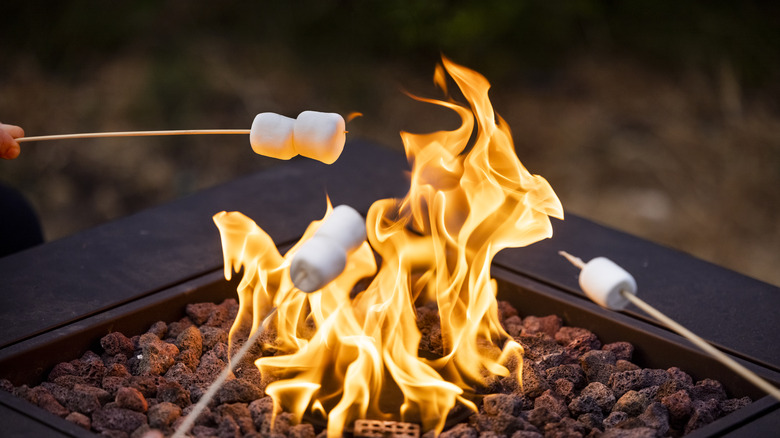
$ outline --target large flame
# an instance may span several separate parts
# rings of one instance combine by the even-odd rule
[[[307,411],[327,416],[329,436],[339,436],[358,418],[415,422],[427,430],[442,431],[448,412],[458,403],[476,409],[467,396],[492,375],[506,376],[514,372],[519,382],[523,349],[502,328],[498,319],[495,282],[490,276],[491,259],[503,248],[524,246],[551,236],[550,216],[562,218],[561,204],[545,179],[529,173],[517,159],[508,125],[495,115],[488,98],[489,83],[482,75],[444,59],[434,75],[435,83],[446,92],[445,68],[471,106],[451,100],[416,99],[453,109],[463,120],[458,130],[421,134],[400,133],[412,168],[410,191],[403,200],[387,199],[376,201],[367,213],[368,242],[348,255],[347,268],[338,278],[316,293],[306,294],[294,288],[289,275],[290,261],[300,245],[312,236],[322,221],[313,221],[297,245],[281,256],[270,237],[248,218],[237,212],[217,214],[214,219],[222,235],[226,278],[244,268],[244,274],[238,289],[240,309],[230,337],[258,328],[266,313],[277,307],[275,356],[257,358],[255,362],[264,375],[274,377],[265,390],[277,404],[300,419]],[[425,358],[418,353],[421,337],[416,315],[420,305],[439,310],[442,346],[441,357]],[[371,281],[363,291],[353,293],[359,281],[367,278]],[[476,138],[469,145],[476,123]]]

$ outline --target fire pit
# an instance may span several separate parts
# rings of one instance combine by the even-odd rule
[[[323,186],[335,203],[347,203],[363,210],[378,197],[401,196],[406,186],[402,170],[407,167],[403,155],[362,142],[351,142],[344,156],[332,167],[299,160],[109,224],[0,260],[0,271],[4,279],[2,305],[2,349],[0,353],[0,375],[18,385],[39,383],[57,362],[80,356],[108,332],[142,333],[153,321],[180,319],[186,304],[235,297],[235,282],[228,283],[222,277],[219,240],[210,218],[215,211],[240,208],[259,221],[280,245],[290,244],[321,208]],[[731,396],[750,396],[756,402],[703,428],[699,434],[775,431],[778,423],[778,403],[693,348],[687,342],[630,311],[619,313],[606,311],[586,300],[577,290],[575,273],[556,253],[562,247],[586,256],[605,255],[620,262],[637,275],[643,297],[733,354],[753,370],[777,383],[778,350],[771,348],[778,340],[773,312],[778,302],[778,289],[571,215],[564,222],[554,222],[555,238],[530,247],[504,251],[494,260],[493,274],[499,281],[499,298],[513,302],[525,314],[559,314],[569,324],[585,327],[597,333],[603,342],[628,341],[636,345],[635,360],[644,366],[662,368],[679,366],[698,378],[720,379]],[[6,432],[24,435],[91,436],[88,432],[0,390],[1,415]],[[367,183],[381,177],[382,185]],[[697,310],[675,312],[676,308]]]
[[[35,249],[10,259],[11,284],[25,290],[8,303],[8,328],[0,359],[9,380],[30,382],[52,366],[46,351],[62,346],[78,355],[99,334],[118,329],[133,334],[182,305],[176,301],[222,292],[225,282],[214,281],[210,259],[218,251],[199,251],[204,206],[224,211],[213,216],[221,237],[225,277],[239,272],[237,317],[230,332],[230,343],[249,338],[245,348],[232,350],[237,362],[269,324],[273,330],[271,350],[256,360],[275,408],[283,408],[293,423],[308,415],[326,420],[328,436],[341,436],[355,425],[382,435],[384,428],[410,431],[419,427],[430,435],[441,433],[456,406],[477,411],[480,391],[493,383],[521,390],[516,408],[531,403],[529,430],[568,428],[562,418],[575,411],[583,433],[600,431],[607,405],[585,408],[587,400],[570,391],[592,371],[582,397],[618,397],[621,409],[627,407],[622,396],[656,398],[655,392],[627,394],[646,387],[628,381],[646,373],[628,360],[614,364],[616,356],[630,359],[633,346],[613,344],[601,352],[601,342],[632,341],[644,366],[659,368],[682,366],[696,377],[722,378],[731,395],[760,398],[758,390],[668,334],[631,316],[609,313],[571,296],[568,301],[556,294],[572,293],[567,274],[549,277],[547,268],[525,271],[524,263],[535,258],[533,251],[501,250],[523,247],[552,236],[552,218],[563,218],[562,207],[546,179],[528,172],[517,159],[507,124],[495,115],[486,94],[490,85],[481,75],[444,59],[433,79],[447,93],[446,73],[450,75],[470,104],[418,98],[454,110],[463,120],[460,128],[421,135],[401,133],[411,166],[410,189],[402,200],[396,193],[400,168],[388,154],[353,142],[354,153],[333,168],[293,164],[244,181],[241,187],[213,189],[202,195],[129,219],[137,232],[118,240],[106,239],[84,242],[76,249],[70,240],[53,243],[35,262],[59,269],[55,276],[36,277],[27,270]],[[724,395],[720,384],[704,382],[700,389],[689,388],[696,403],[713,405],[705,420],[687,424],[686,431],[711,422],[721,407],[725,413],[751,402],[749,397],[719,405]],[[146,366],[159,351],[178,349],[160,339],[163,332],[141,336],[130,359],[123,353],[120,368]],[[584,328],[535,330],[516,317],[511,336],[508,316],[516,307],[524,315],[555,313]],[[346,205],[328,209],[325,218],[306,227],[296,221],[309,217],[316,188],[326,188],[336,202],[354,205],[365,217]],[[531,388],[541,363],[523,361],[547,358],[543,369],[557,389],[536,400],[523,402],[526,382]],[[653,374],[658,401],[667,395],[688,396],[677,387],[657,386],[670,380],[689,386],[691,378],[671,369]],[[667,408],[656,402],[636,424],[666,423],[657,433],[669,430]],[[582,245],[575,238],[550,240],[559,248],[587,255],[599,245]],[[195,387],[200,401],[178,431],[187,432],[211,396]],[[614,237],[583,221],[575,231],[589,237],[602,234],[604,244]],[[630,251],[647,269],[659,250],[638,245],[643,252]],[[773,361],[748,364],[777,382]],[[504,421],[518,422],[519,409],[500,407]],[[128,232],[113,225],[97,228],[98,237]],[[625,237],[599,254],[611,256],[632,239]],[[88,365],[58,364],[56,374]],[[384,172],[390,172],[385,190],[376,187]],[[768,408],[759,402],[750,404],[756,416]],[[719,393],[719,398],[698,398],[702,390]],[[680,422],[689,408],[671,409]],[[622,409],[623,420],[604,419],[604,425],[631,420]],[[677,285],[691,283],[691,267]],[[437,321],[426,329],[417,326],[426,318]],[[121,412],[107,408],[94,412],[103,416]],[[582,379],[566,380],[565,373],[582,373]],[[436,358],[421,353],[424,343],[439,345],[426,350]],[[750,315],[755,318],[767,304],[759,303]],[[708,271],[694,283],[703,284],[712,277]],[[58,296],[52,291],[64,285],[73,286]],[[485,412],[499,408],[485,398]],[[159,253],[160,242],[176,249]],[[511,302],[502,309],[495,296]],[[540,253],[545,263],[562,264]],[[675,299],[679,303],[696,296],[689,294]],[[50,382],[53,393],[66,389]],[[283,256],[277,247],[293,247]],[[191,263],[193,253],[204,258]],[[633,303],[652,310],[631,296]],[[654,270],[652,278],[667,274]],[[112,262],[122,263],[118,273]],[[660,258],[674,260],[667,252]]]

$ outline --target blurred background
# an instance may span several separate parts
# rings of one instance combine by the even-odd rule
[[[401,149],[399,131],[426,132],[454,128],[458,119],[440,109],[411,100],[403,91],[428,97],[442,97],[430,80],[441,54],[486,76],[492,85],[490,100],[512,129],[518,154],[530,172],[546,176],[568,211],[780,286],[780,6],[775,2],[586,1],[554,2],[542,0],[425,1],[363,1],[208,2],[133,0],[112,2],[4,0],[0,15],[0,121],[22,125],[28,136],[92,131],[219,128],[248,129],[256,113],[270,110],[293,117],[305,109],[365,114],[349,124],[350,135]],[[0,180],[23,191],[40,214],[47,240],[57,239],[282,162],[254,155],[244,136],[59,141],[25,144],[19,160],[0,162]]]

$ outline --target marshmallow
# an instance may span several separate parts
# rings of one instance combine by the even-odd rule
[[[301,155],[310,158],[329,164],[335,162],[342,152],[346,138],[345,121],[339,114],[310,111],[304,111],[296,118],[294,126],[294,144],[296,152]]]
[[[637,287],[636,282],[632,275],[611,260],[603,257],[598,257],[591,260],[583,266],[579,278],[580,287],[591,300],[604,307],[614,310],[623,310],[629,302],[620,292],[625,291],[632,294],[636,294]]]
[[[293,257],[290,268],[290,276],[295,286],[302,291],[309,293],[320,289],[332,281],[342,273],[346,265],[347,253],[357,249],[366,239],[365,221],[359,213],[347,205],[341,205],[334,208],[332,212],[311,238],[301,246]]]
[[[250,143],[255,153],[270,157],[284,160],[288,160],[297,155],[294,145],[293,137],[295,120],[275,113],[265,112],[257,115],[252,124],[250,132]]]

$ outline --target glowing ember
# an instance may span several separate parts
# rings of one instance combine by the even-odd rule
[[[401,134],[412,169],[410,191],[403,200],[387,199],[374,202],[367,214],[368,242],[348,254],[346,271],[319,291],[308,295],[294,288],[289,275],[290,262],[297,249],[313,235],[322,221],[313,222],[298,243],[282,257],[269,236],[247,217],[237,212],[217,214],[214,219],[222,235],[226,278],[243,268],[244,274],[238,289],[240,308],[230,339],[247,336],[273,307],[277,308],[275,356],[258,358],[255,363],[272,381],[265,390],[276,403],[299,418],[311,411],[327,417],[329,436],[338,436],[357,419],[419,423],[424,430],[442,431],[448,412],[458,403],[476,409],[467,396],[492,375],[507,376],[514,371],[519,381],[523,349],[503,329],[498,321],[495,281],[490,278],[491,259],[503,248],[524,246],[551,236],[550,216],[562,218],[561,204],[545,179],[529,173],[517,159],[508,125],[494,114],[488,98],[489,82],[477,73],[444,59],[433,77],[446,94],[445,71],[452,77],[470,104],[415,98],[452,109],[463,119],[459,129],[425,134]],[[416,324],[415,307],[435,305],[441,318],[442,358],[422,358],[417,351],[422,336]],[[356,294],[352,293],[358,281],[369,277],[368,287]],[[476,140],[469,144],[476,123]],[[332,210],[328,202],[327,217]]]

